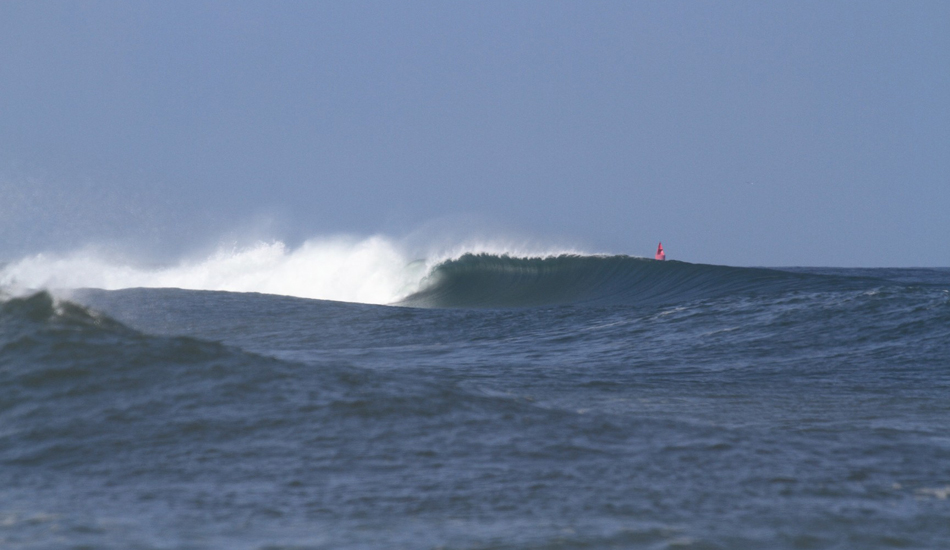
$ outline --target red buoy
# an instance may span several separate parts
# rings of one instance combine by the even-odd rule
[[[665,260],[666,257],[662,245],[661,241],[658,245],[657,251],[655,257],[656,260]]]

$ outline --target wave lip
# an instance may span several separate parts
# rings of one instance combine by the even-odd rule
[[[0,292],[88,288],[111,290],[140,287],[263,293],[315,299],[415,307],[486,308],[495,307],[529,307],[574,304],[600,305],[669,303],[720,296],[736,292],[798,288],[829,288],[833,281],[855,281],[855,277],[754,268],[740,268],[655,260],[621,255],[593,255],[557,251],[541,252],[519,251],[509,246],[489,246],[471,243],[447,254],[410,254],[405,247],[382,236],[361,240],[343,237],[309,240],[292,249],[278,241],[237,249],[221,249],[206,259],[182,260],[174,265],[148,267],[110,258],[90,248],[62,256],[40,254],[0,266]]]
[[[471,253],[437,264],[422,282],[420,290],[400,301],[397,305],[416,307],[456,307],[461,308],[530,307],[575,304],[594,305],[640,305],[676,302],[717,297],[738,292],[771,291],[810,287],[828,279],[821,276],[759,268],[743,268],[697,264],[674,261],[659,261],[622,255],[580,255],[566,254],[544,257],[522,258],[500,255]]]

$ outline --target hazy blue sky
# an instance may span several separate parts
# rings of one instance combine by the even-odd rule
[[[39,250],[65,250],[91,242],[136,248],[155,259],[241,235],[280,237],[291,241],[335,233],[401,235],[462,225],[464,232],[486,229],[609,252],[649,255],[661,239],[671,259],[737,265],[950,266],[950,2],[632,2],[479,1],[475,2],[15,2],[0,2],[0,261]]]

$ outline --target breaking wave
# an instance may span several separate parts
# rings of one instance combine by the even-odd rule
[[[635,304],[666,303],[720,296],[740,292],[763,292],[816,286],[847,278],[765,269],[704,265],[673,261],[662,262],[623,255],[587,255],[569,251],[535,251],[488,245],[462,246],[453,251],[425,255],[421,260],[406,252],[399,244],[382,236],[359,240],[343,238],[308,241],[294,249],[280,242],[262,243],[243,249],[220,250],[206,258],[162,267],[143,267],[112,259],[90,250],[62,256],[38,254],[0,267],[0,288],[23,290],[93,288],[112,290],[141,287],[250,292],[339,301],[419,307],[523,307],[570,304]]]
[[[400,304],[421,307],[525,307],[549,305],[579,304],[594,305],[671,303],[748,292],[772,292],[796,289],[811,289],[829,285],[840,285],[845,278],[838,278],[760,268],[744,268],[696,264],[674,261],[660,262],[648,259],[619,255],[560,255],[547,257],[523,258],[485,254],[467,254],[438,264],[423,281],[419,291],[402,300]]]
[[[443,261],[474,251],[501,255],[542,256],[560,253],[534,249],[524,249],[501,243],[469,243],[447,250],[412,252],[395,240],[380,236],[361,239],[345,237],[314,239],[292,248],[280,241],[262,242],[243,248],[223,248],[205,257],[158,267],[143,265],[94,249],[81,250],[67,254],[37,254],[0,266],[0,288],[16,293],[46,289],[98,288],[108,290],[131,288],[171,288],[262,293],[316,299],[375,304],[392,304],[418,292],[429,276]]]

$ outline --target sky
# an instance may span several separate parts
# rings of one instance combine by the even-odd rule
[[[950,1],[691,2],[649,1],[306,2],[188,1],[136,2],[44,2],[0,1],[0,263],[40,252],[63,252],[91,245],[121,249],[157,263],[225,242],[278,238],[291,245],[322,236],[496,235],[597,252],[651,256],[661,239],[670,259],[713,264],[772,266],[950,266]]]

